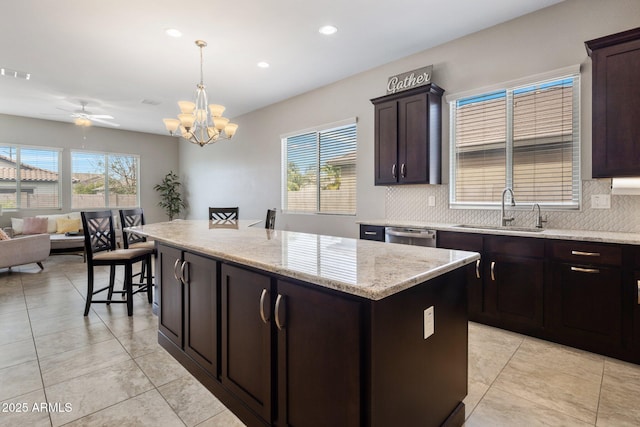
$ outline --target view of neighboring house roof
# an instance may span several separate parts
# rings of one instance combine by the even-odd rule
[[[48,170],[36,167],[23,163],[20,166],[20,178],[22,182],[57,182],[59,179],[59,174]],[[0,155],[0,181],[16,181],[17,163],[8,157]]]

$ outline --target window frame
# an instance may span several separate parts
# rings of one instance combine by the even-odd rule
[[[70,169],[69,173],[70,189],[70,205],[71,210],[104,209],[117,209],[136,208],[140,207],[140,182],[141,156],[136,154],[108,152],[77,149],[72,149],[70,152]],[[74,206],[74,187],[73,183],[74,169],[74,153],[80,153],[92,155],[102,155],[105,163],[104,168],[104,192],[103,205],[94,207],[86,207]],[[135,159],[136,163],[136,184],[135,205],[112,206],[109,204],[110,198],[109,177],[110,157],[130,157]]]
[[[503,91],[505,95],[506,133],[504,154],[505,158],[505,187],[513,188],[514,180],[514,169],[513,158],[514,154],[513,121],[513,104],[514,94],[524,89],[566,79],[572,79],[573,97],[572,103],[574,111],[572,111],[572,140],[571,144],[572,160],[572,200],[568,202],[556,203],[548,201],[519,202],[516,194],[516,208],[530,208],[536,203],[548,210],[580,210],[582,201],[581,172],[581,78],[578,65],[546,73],[468,92],[448,96],[446,99],[449,105],[450,120],[449,151],[449,208],[454,209],[478,209],[495,210],[501,208],[501,201],[486,202],[456,201],[456,174],[457,170],[456,135],[456,122],[457,102],[471,98],[491,95]]]
[[[33,211],[45,211],[58,210],[62,209],[62,181],[61,177],[62,173],[62,155],[63,149],[58,147],[38,146],[26,145],[20,144],[0,143],[0,146],[10,148],[16,149],[16,208],[2,208],[3,211],[10,212]],[[27,150],[49,151],[53,153],[57,153],[57,169],[56,173],[58,174],[57,187],[57,202],[56,206],[36,207],[22,207],[21,204],[22,198],[20,195],[22,191],[22,181],[20,171],[22,160],[21,150]]]
[[[281,135],[281,206],[283,213],[291,214],[312,215],[356,216],[357,212],[357,162],[358,138],[357,117],[342,120],[311,128],[296,131]],[[353,127],[355,151],[353,180],[354,178],[354,199],[352,211],[348,212],[339,212],[322,210],[321,198],[322,190],[321,151],[321,143],[320,134],[327,133],[343,128]],[[315,210],[296,210],[288,208],[288,161],[287,140],[293,137],[305,135],[315,133],[315,163],[316,191]]]

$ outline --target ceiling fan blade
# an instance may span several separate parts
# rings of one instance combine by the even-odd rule
[[[95,117],[90,117],[90,120],[93,122],[105,124],[107,124],[111,126],[117,127],[121,126],[119,124],[115,123],[100,119],[96,119]]]
[[[98,114],[99,115],[89,114],[87,115],[89,119],[114,119],[114,117],[110,115]]]

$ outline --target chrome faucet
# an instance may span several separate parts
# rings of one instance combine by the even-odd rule
[[[505,196],[508,191],[511,195],[511,206],[515,206],[516,204],[513,192],[511,188],[508,187],[503,190],[502,194],[501,215],[501,226],[506,226],[510,224],[514,219],[514,217],[506,217],[505,214]]]
[[[538,214],[536,218],[535,225],[536,228],[543,228],[543,223],[548,221],[542,218],[540,205],[537,203],[535,203],[532,208],[532,211],[536,209],[537,206]]]

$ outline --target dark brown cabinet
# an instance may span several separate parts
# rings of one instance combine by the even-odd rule
[[[360,227],[360,239],[378,241],[385,242],[385,226],[380,226],[361,224]]]
[[[214,260],[164,245],[158,245],[158,261],[160,297],[159,329],[196,362],[214,376],[218,375],[217,338],[217,264]]]
[[[440,184],[441,150],[441,99],[444,91],[435,85],[431,84],[409,90],[372,99],[375,111],[375,185],[410,184],[424,183],[429,184]]]
[[[623,176],[640,176],[640,28],[631,30],[589,41],[585,43],[593,64],[592,99],[592,177],[597,178]]]

